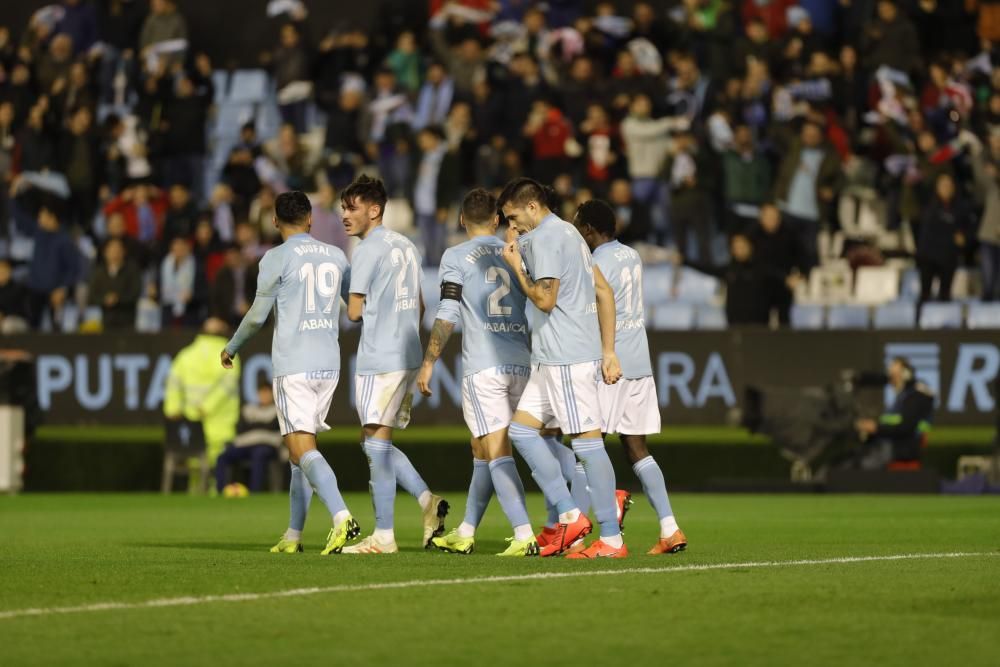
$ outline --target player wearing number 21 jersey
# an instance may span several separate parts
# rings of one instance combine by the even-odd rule
[[[374,533],[357,544],[346,548],[343,553],[364,554],[394,553],[398,550],[394,534],[394,504],[397,483],[417,498],[423,511],[424,547],[429,547],[432,538],[443,533],[448,504],[430,491],[405,454],[392,444],[393,428],[406,428],[409,422],[415,381],[421,359],[419,331],[423,307],[420,258],[415,246],[405,237],[384,227],[382,221],[387,198],[384,186],[380,180],[362,176],[341,192],[343,219],[347,233],[362,239],[353,252],[348,307],[348,319],[363,322],[355,373],[355,402],[365,438],[363,448],[369,460],[376,525]]]
[[[323,554],[339,553],[347,541],[359,534],[360,529],[348,511],[339,491],[334,473],[316,447],[315,433],[330,429],[325,422],[339,377],[340,351],[338,339],[340,308],[350,274],[347,258],[339,248],[318,241],[308,234],[311,224],[311,205],[305,194],[296,191],[281,194],[275,202],[275,224],[284,240],[282,244],[268,251],[260,261],[255,301],[221,354],[223,367],[232,368],[231,360],[274,312],[275,324],[272,342],[273,387],[281,432],[291,455],[290,526],[271,552],[294,553],[301,551],[301,534],[313,488],[332,514],[333,524]]]
[[[457,323],[462,321],[462,401],[465,420],[472,434],[473,468],[464,521],[451,533],[433,540],[435,547],[448,552],[469,553],[474,549],[476,529],[494,491],[514,530],[509,546],[500,556],[535,556],[539,551],[525,507],[523,487],[513,460],[507,430],[530,374],[530,356],[525,309],[526,297],[518,285],[514,284],[502,254],[505,243],[496,236],[498,221],[496,198],[484,189],[476,189],[466,195],[461,207],[461,222],[470,239],[446,251],[440,263],[441,300],[418,380],[418,386],[425,395],[431,395],[430,383],[434,366]]]

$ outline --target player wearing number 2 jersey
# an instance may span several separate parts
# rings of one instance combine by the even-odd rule
[[[616,347],[624,379],[613,385],[603,385],[598,388],[602,412],[602,429],[604,433],[618,433],[635,472],[642,484],[646,495],[658,515],[661,527],[659,542],[647,553],[654,554],[674,553],[686,549],[687,541],[673,515],[662,470],[646,448],[646,435],[659,433],[662,428],[644,321],[642,294],[642,264],[637,252],[614,239],[616,223],[614,211],[604,201],[590,200],[579,208],[574,223],[593,252],[594,261],[608,281],[615,295],[616,313]]]
[[[424,547],[429,547],[432,538],[443,533],[448,504],[430,491],[407,457],[392,444],[393,428],[406,428],[409,422],[415,381],[421,358],[419,331],[424,301],[420,292],[421,262],[415,246],[406,237],[385,228],[382,223],[387,196],[382,181],[362,176],[341,192],[343,219],[347,233],[362,240],[354,249],[348,308],[348,319],[363,322],[355,378],[355,402],[364,433],[363,448],[369,460],[372,493],[376,516],[375,532],[343,553],[368,554],[391,553],[398,551],[394,535],[394,503],[397,482],[418,499],[424,513]]]
[[[275,199],[275,222],[284,242],[265,254],[260,263],[255,301],[221,355],[223,367],[232,368],[232,359],[265,322],[272,309],[276,315],[272,346],[273,385],[281,432],[289,451],[291,464],[290,526],[272,552],[293,553],[301,551],[301,534],[313,488],[332,514],[333,522],[323,554],[339,553],[347,541],[360,533],[359,526],[349,513],[338,488],[335,474],[316,448],[316,432],[330,429],[325,422],[339,377],[340,357],[338,338],[340,309],[350,271],[346,257],[339,248],[315,240],[308,233],[311,226],[311,203],[302,192],[287,192]]]
[[[515,531],[508,548],[500,556],[534,556],[539,552],[525,507],[524,492],[511,452],[507,430],[530,373],[530,357],[525,310],[526,297],[518,285],[512,283],[509,269],[502,258],[504,243],[496,235],[498,220],[496,199],[484,188],[470,191],[462,203],[461,224],[469,235],[469,240],[445,251],[440,264],[441,301],[418,378],[418,386],[425,395],[431,395],[430,382],[435,364],[458,321],[463,323],[462,397],[465,420],[472,434],[473,470],[464,520],[453,532],[431,540],[441,550],[459,553],[472,553],[476,529],[494,492]]]

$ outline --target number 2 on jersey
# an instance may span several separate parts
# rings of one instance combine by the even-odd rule
[[[500,301],[511,292],[511,279],[509,273],[505,269],[491,265],[487,270],[485,279],[488,284],[495,284],[499,281],[500,285],[488,296],[488,317],[509,317],[512,312],[512,306],[502,306]]]
[[[325,315],[332,312],[340,291],[341,273],[335,263],[325,262],[317,266],[311,263],[306,263],[301,266],[298,274],[300,281],[305,283],[305,313],[315,313],[317,308],[317,291],[321,298],[328,299],[322,311]]]

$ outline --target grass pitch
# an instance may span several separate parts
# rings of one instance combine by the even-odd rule
[[[696,665],[1000,665],[1000,498],[677,495],[673,506],[691,544],[687,553],[666,557],[643,556],[658,534],[655,518],[645,499],[639,496],[627,522],[626,540],[634,555],[625,561],[503,560],[494,557],[509,529],[495,501],[485,517],[475,555],[461,556],[420,550],[419,512],[412,498],[401,496],[397,504],[397,537],[403,552],[393,557],[319,556],[329,517],[316,498],[306,530],[306,554],[287,556],[266,553],[287,522],[286,498],[267,494],[243,500],[122,495],[25,495],[0,501],[0,664],[187,665],[327,664],[444,665],[498,664],[637,665],[684,663]],[[347,500],[366,533],[373,526],[369,498],[351,494]],[[453,496],[452,526],[460,520],[463,498]],[[532,495],[529,510],[542,517],[542,499]],[[920,553],[931,557],[889,558]]]

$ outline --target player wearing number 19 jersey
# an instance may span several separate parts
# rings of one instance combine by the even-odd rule
[[[347,259],[339,248],[318,241],[310,236],[311,205],[305,194],[295,191],[281,194],[275,201],[275,224],[284,242],[265,254],[260,263],[255,300],[232,338],[221,353],[223,367],[232,368],[232,359],[265,322],[273,308],[275,319],[272,347],[273,385],[281,432],[289,450],[291,463],[290,526],[272,552],[278,553],[301,552],[301,534],[313,488],[333,516],[333,524],[323,554],[339,553],[347,541],[359,534],[360,529],[348,511],[338,488],[335,474],[316,447],[315,433],[330,429],[325,422],[339,377],[340,355],[338,336],[341,301],[350,272]]]
[[[673,515],[662,471],[647,449],[646,435],[659,433],[662,428],[643,315],[642,286],[642,262],[637,252],[614,239],[616,222],[614,212],[608,204],[599,200],[590,200],[579,208],[574,223],[593,252],[594,260],[614,292],[616,308],[616,329],[615,344],[624,377],[617,384],[599,386],[603,433],[618,433],[635,472],[660,521],[661,529],[659,542],[650,550],[650,554],[675,553],[686,548],[687,542]]]
[[[434,366],[458,321],[463,325],[462,398],[465,420],[472,434],[473,470],[464,520],[453,532],[432,541],[440,550],[469,554],[474,548],[475,531],[494,491],[514,530],[508,549],[499,556],[532,556],[538,554],[539,548],[532,532],[524,501],[524,490],[513,460],[507,430],[530,373],[530,355],[525,308],[526,298],[518,285],[512,283],[509,269],[502,258],[504,243],[496,235],[498,220],[496,199],[485,189],[476,189],[467,194],[461,207],[461,224],[469,235],[469,240],[447,250],[440,263],[441,300],[418,380],[418,386],[425,395],[431,395],[430,384]]]
[[[348,319],[363,322],[355,375],[355,401],[365,438],[363,446],[371,471],[371,488],[376,516],[375,532],[360,542],[345,549],[343,553],[364,554],[393,553],[397,551],[394,534],[394,512],[395,492],[397,482],[418,499],[424,514],[424,546],[429,548],[432,537],[441,534],[448,504],[430,491],[407,457],[392,444],[393,428],[405,428],[409,424],[414,385],[421,358],[419,331],[423,302],[420,290],[421,262],[415,246],[405,237],[384,227],[382,221],[387,198],[384,186],[380,180],[362,176],[341,192],[344,225],[348,235],[360,237],[361,241],[354,249],[348,308]]]

